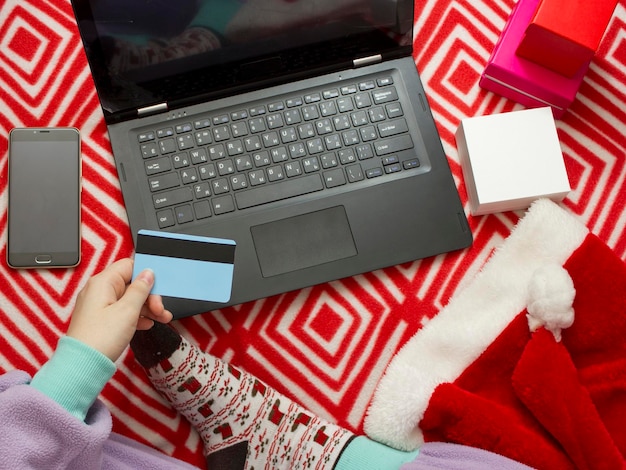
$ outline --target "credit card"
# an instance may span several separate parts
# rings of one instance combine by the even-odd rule
[[[139,230],[137,239],[136,252],[134,258],[133,279],[144,269],[151,269],[155,274],[155,282],[151,293],[164,296],[224,303],[229,301],[231,296],[234,270],[234,262],[236,243],[232,240],[148,230]]]

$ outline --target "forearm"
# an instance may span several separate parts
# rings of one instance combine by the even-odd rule
[[[77,418],[84,422],[87,413],[106,384],[116,370],[115,364],[104,355],[81,342],[65,335],[60,339],[55,352],[48,362],[35,374],[30,385],[55,401]]]

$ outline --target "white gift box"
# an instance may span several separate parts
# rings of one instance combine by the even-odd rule
[[[468,193],[471,215],[477,215],[514,210],[525,209],[535,200],[541,198],[549,198],[556,202],[561,201],[571,190],[553,115],[550,107],[544,107],[519,111],[463,119],[456,132],[457,147]]]

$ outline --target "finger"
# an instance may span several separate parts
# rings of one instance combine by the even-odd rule
[[[127,285],[131,280],[133,267],[133,260],[130,258],[122,258],[124,259],[117,260],[99,274],[103,274],[118,275],[123,279]]]
[[[137,326],[136,330],[147,330],[153,327],[154,325],[154,320],[145,317],[141,317],[138,319]]]
[[[171,311],[165,309],[158,318],[155,318],[155,320],[161,323],[168,323],[173,320],[173,315]]]
[[[151,294],[148,298],[146,304],[147,308],[154,313],[158,313],[165,309],[164,308],[163,302],[161,296],[156,294]]]
[[[173,318],[172,314],[169,310],[165,309],[160,295],[155,295],[151,294],[142,309],[141,315],[145,317],[150,318],[161,323],[166,323],[170,322]]]
[[[158,295],[151,294],[148,299],[146,303],[147,308],[151,312],[150,316],[155,319],[162,322],[171,320],[172,313],[166,309],[163,303],[162,296]]]
[[[119,301],[125,308],[139,316],[154,284],[154,274],[151,270],[147,269],[142,271],[128,287],[126,291]]]
[[[131,281],[133,265],[133,260],[129,258],[124,258],[113,263],[94,277],[94,281],[100,283],[113,287],[115,294],[115,298],[118,299],[122,297],[126,289],[127,284]],[[102,290],[103,295],[107,294]]]
[[[90,278],[80,291],[77,298],[77,304],[89,301],[94,309],[95,306],[105,307],[117,301],[124,293],[129,279],[132,274],[132,260],[128,259],[123,259],[114,263]]]

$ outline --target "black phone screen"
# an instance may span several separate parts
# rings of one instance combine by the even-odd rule
[[[9,265],[15,267],[56,267],[77,265],[80,259],[80,183],[81,173],[80,140],[78,130],[71,128],[50,128],[46,129],[15,129],[10,133],[9,150],[8,245],[7,260]]]

